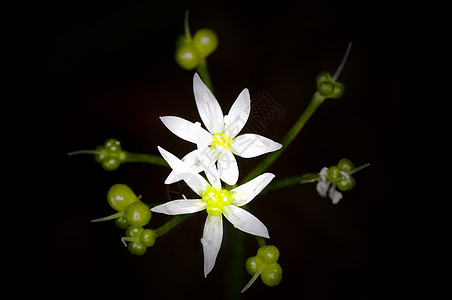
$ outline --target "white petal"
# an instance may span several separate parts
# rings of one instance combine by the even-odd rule
[[[203,246],[204,258],[204,275],[206,276],[213,268],[221,245],[223,234],[222,216],[212,216],[208,215],[205,223],[203,237],[201,238],[201,242]]]
[[[329,198],[331,199],[333,204],[337,204],[342,198],[343,197],[342,193],[338,192],[336,189],[336,184],[333,184],[330,189],[328,193]]]
[[[276,175],[269,173],[264,173],[246,183],[241,185],[230,191],[232,199],[232,204],[238,206],[242,206],[247,204],[267,186]]]
[[[194,172],[198,173],[204,170],[199,158],[199,154],[198,150],[193,150],[195,151],[190,152],[181,159],[186,165],[194,170]],[[176,174],[176,172],[172,171],[169,175],[165,181],[165,184],[169,184],[177,182],[183,179],[179,178]]]
[[[257,134],[244,134],[236,137],[232,140],[231,150],[235,154],[242,157],[247,158],[255,157],[266,153],[275,151],[281,149],[282,145],[272,140]]]
[[[319,174],[321,181],[326,181],[327,179],[328,169],[329,168],[325,167],[319,172]]]
[[[199,126],[197,141],[196,142],[198,149],[202,150],[208,147],[212,144],[213,140],[213,135],[206,130]]]
[[[325,197],[327,196],[327,192],[330,185],[330,182],[328,181],[317,182],[316,189],[317,191],[321,197]]]
[[[250,112],[250,108],[251,106],[250,101],[250,97],[248,89],[244,89],[239,95],[236,100],[233,104],[226,118],[225,115],[225,132],[228,137],[233,138],[242,130],[248,119]]]
[[[221,108],[218,102],[214,96],[208,88],[202,81],[196,72],[193,79],[193,85],[194,95],[199,114],[204,124],[210,133],[214,134],[220,132],[224,130],[223,115]]]
[[[198,132],[201,128],[199,123],[193,123],[182,118],[174,116],[164,116],[160,118],[161,120],[168,129],[173,133],[179,137],[185,140],[196,144],[198,141],[198,137],[199,133]]]
[[[216,166],[215,163],[211,163],[208,167],[209,168],[204,169],[204,171],[210,184],[216,189],[220,191],[221,187],[220,175]]]
[[[220,177],[215,163],[217,161],[219,154],[211,147],[207,147],[203,149],[197,149],[197,155],[196,159],[198,160],[198,170],[200,169],[204,171],[210,184],[217,189],[221,189]]]
[[[239,176],[239,172],[237,163],[235,158],[231,151],[227,150],[225,150],[219,155],[217,166],[218,164],[218,169],[219,175],[221,179],[222,180],[229,185],[233,185],[236,184]]]
[[[169,215],[174,215],[194,213],[202,210],[206,208],[206,203],[200,199],[182,199],[178,200],[171,201],[154,207],[150,210],[153,212],[161,213]]]
[[[162,156],[168,163],[171,167],[175,173],[177,177],[185,181],[194,192],[201,196],[204,190],[211,186],[209,184],[201,175],[195,172],[197,171],[189,166],[172,154],[159,146],[158,145],[158,149]]]
[[[269,238],[268,230],[264,224],[252,214],[243,209],[233,205],[223,206],[223,214],[233,225],[235,227],[243,231],[254,235],[259,236],[266,238]]]

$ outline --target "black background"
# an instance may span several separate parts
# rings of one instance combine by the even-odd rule
[[[173,115],[194,121],[199,119],[192,92],[192,72],[181,70],[174,61],[174,41],[183,31],[184,11],[189,7],[191,32],[203,27],[213,28],[219,36],[220,46],[207,60],[217,98],[225,113],[243,88],[248,87],[252,97],[264,91],[285,110],[283,117],[268,122],[264,135],[279,141],[307,105],[315,89],[315,75],[323,70],[335,71],[349,42],[353,42],[350,57],[340,79],[346,86],[344,97],[338,100],[328,100],[315,114],[291,146],[269,170],[279,178],[317,171],[347,156],[357,164],[370,163],[370,167],[355,175],[358,184],[336,205],[317,195],[314,184],[290,187],[255,199],[250,206],[253,213],[268,226],[272,242],[281,252],[280,262],[284,272],[282,283],[275,288],[266,288],[259,280],[244,296],[248,298],[274,298],[284,295],[297,295],[301,299],[396,299],[409,293],[434,292],[435,288],[426,288],[426,282],[434,273],[428,266],[435,265],[433,256],[423,250],[434,248],[436,240],[426,226],[442,219],[429,211],[447,198],[447,194],[437,196],[434,192],[447,189],[437,170],[450,163],[450,135],[447,128],[448,112],[440,106],[449,93],[447,77],[436,69],[445,69],[444,46],[448,36],[440,16],[441,8],[379,2],[355,4],[318,1],[244,3],[239,1],[223,3],[201,2],[104,1],[74,2],[22,3],[6,8],[5,42],[7,53],[4,67],[5,101],[17,115],[13,126],[19,138],[20,206],[13,217],[27,239],[12,240],[12,249],[31,263],[15,270],[21,283],[35,293],[61,299],[181,297],[220,298],[228,294],[237,295],[225,282],[229,228],[225,229],[223,244],[215,267],[206,280],[203,276],[201,238],[205,212],[194,215],[158,241],[142,258],[131,255],[119,240],[124,233],[111,222],[92,224],[90,220],[113,213],[105,200],[108,188],[115,183],[126,183],[148,203],[166,202],[178,192],[177,186],[164,186],[167,168],[143,164],[124,164],[116,171],[106,172],[88,156],[67,157],[67,152],[93,148],[112,136],[119,139],[126,151],[157,154],[157,144],[181,157],[194,147],[170,133],[159,120],[158,116]],[[241,177],[262,159],[239,159]],[[245,257],[254,256],[257,248],[253,237],[245,235]],[[169,219],[155,213],[149,227],[157,227]],[[4,106],[4,118],[9,116],[9,106]],[[33,216],[22,217],[24,209]]]

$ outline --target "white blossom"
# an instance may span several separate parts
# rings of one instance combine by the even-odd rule
[[[272,173],[265,173],[229,191],[222,189],[219,178],[215,179],[210,183],[198,174],[197,170],[167,151],[160,147],[158,147],[161,154],[171,167],[178,178],[185,181],[190,188],[201,198],[189,199],[185,198],[172,201],[153,207],[150,211],[171,215],[175,215],[193,213],[206,210],[208,214],[205,224],[201,243],[203,247],[204,257],[204,275],[206,276],[213,268],[221,245],[223,233],[223,216],[237,228],[245,232],[258,236],[269,238],[268,230],[264,224],[252,214],[239,207],[247,204],[267,186],[274,177]]]
[[[193,79],[193,87],[195,100],[200,117],[206,129],[202,128],[199,122],[194,123],[175,116],[164,116],[160,118],[166,127],[177,136],[185,140],[197,144],[197,149],[187,154],[182,160],[194,168],[198,173],[204,170],[209,180],[213,177],[218,177],[230,186],[236,184],[239,176],[238,166],[234,155],[246,158],[254,157],[281,149],[282,145],[270,139],[257,134],[249,133],[238,135],[245,125],[250,114],[251,104],[249,91],[245,88],[239,95],[231,107],[227,115],[223,115],[222,109],[215,97],[196,73]],[[165,183],[171,183],[180,180],[173,172],[167,179]]]

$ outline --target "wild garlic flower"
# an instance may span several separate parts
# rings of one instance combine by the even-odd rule
[[[330,182],[327,178],[328,168],[324,167],[320,172],[318,182],[316,186],[316,189],[320,196],[326,198],[327,196],[331,199],[333,204],[337,204],[342,198],[344,196],[340,192],[336,190],[336,184]]]
[[[201,119],[207,130],[203,129],[199,122],[193,123],[182,118],[173,116],[164,116],[160,118],[167,128],[177,136],[190,142],[197,144],[197,149],[189,153],[182,159],[195,168],[199,172],[204,170],[209,179],[218,175],[226,183],[230,185],[236,184],[239,176],[238,166],[234,154],[247,159],[280,149],[282,145],[258,134],[249,133],[238,135],[245,125],[248,119],[251,107],[249,91],[245,88],[239,95],[231,107],[228,114],[224,116],[220,106],[214,95],[202,81],[196,72],[193,79],[193,87],[196,104]],[[166,183],[171,183],[181,179],[175,177],[174,172],[167,178]]]
[[[355,178],[351,175],[369,166],[369,164],[365,164],[355,168],[354,164],[349,160],[343,157],[336,166],[332,166],[329,168],[324,167],[320,172],[317,181],[316,189],[320,196],[325,197],[329,197],[332,201],[333,204],[337,204],[341,200],[343,196],[341,192],[337,191],[336,188],[343,192],[350,190],[355,186]]]
[[[274,177],[272,173],[266,173],[259,176],[242,185],[230,190],[223,189],[219,179],[209,183],[190,166],[169,152],[158,146],[158,148],[161,154],[171,167],[178,177],[185,181],[187,184],[200,198],[194,199],[189,199],[185,198],[168,202],[164,204],[153,207],[150,211],[171,215],[188,214],[206,210],[208,215],[205,224],[203,234],[201,241],[203,247],[204,257],[204,275],[206,276],[213,268],[221,245],[223,233],[223,216],[237,228],[245,232],[258,236],[269,238],[268,230],[262,222],[250,213],[240,207],[248,203],[265,188]]]

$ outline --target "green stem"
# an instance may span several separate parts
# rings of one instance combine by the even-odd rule
[[[285,178],[271,183],[259,194],[261,195],[271,191],[286,187],[292,185],[296,184],[300,184],[314,182],[319,178],[319,173],[307,173],[305,174],[293,177]]]
[[[225,299],[235,299],[233,300],[245,299],[240,293],[241,290],[245,281],[245,261],[244,238],[244,233],[241,231],[235,228],[229,223],[227,250],[227,258],[225,284]]]
[[[132,153],[124,151],[121,152],[122,156],[121,161],[124,162],[140,162],[147,163],[164,166],[168,166],[167,162],[161,157],[159,156],[147,154],[136,153]]]
[[[279,157],[295,138],[309,119],[326,98],[322,96],[317,92],[315,92],[308,106],[283,139],[282,138],[281,144],[283,145],[281,149],[275,152],[270,153],[265,159],[252,170],[248,174],[242,182],[246,182],[261,174]]]
[[[263,237],[257,236],[256,237],[259,248],[265,246],[266,244],[265,239]]]
[[[207,62],[205,58],[201,58],[200,62],[197,68],[197,71],[201,77],[203,81],[213,94],[213,88],[210,76],[208,70],[207,66]]]
[[[190,215],[179,215],[174,217],[166,223],[160,227],[156,229],[155,230],[156,238],[157,238],[167,233],[168,232],[177,225],[183,220],[189,216]]]

